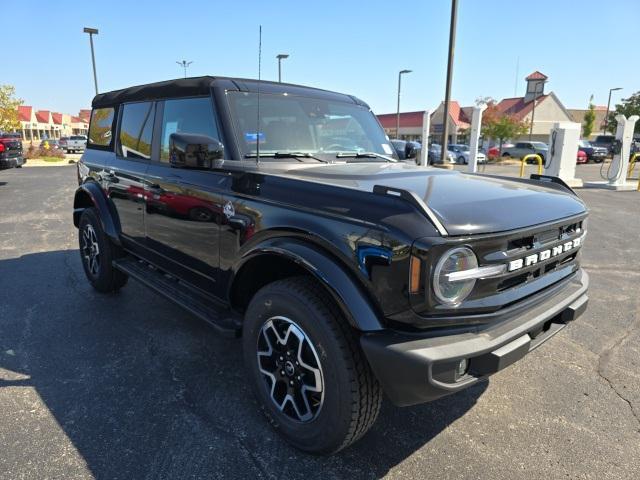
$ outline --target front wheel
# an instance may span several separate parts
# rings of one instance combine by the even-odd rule
[[[261,407],[272,425],[296,448],[313,453],[334,453],[357,441],[377,419],[382,399],[382,391],[361,350],[355,334],[331,298],[315,281],[307,277],[295,277],[268,284],[255,295],[247,309],[243,331],[243,352],[250,379]]]
[[[96,290],[105,293],[117,291],[126,284],[128,277],[123,273],[113,267],[112,261],[122,255],[120,249],[110,241],[103,230],[97,213],[94,208],[87,208],[82,213],[79,224],[79,242],[81,258],[84,270],[88,280]]]

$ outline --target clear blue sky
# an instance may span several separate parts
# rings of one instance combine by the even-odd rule
[[[283,62],[283,80],[353,94],[368,102],[376,113],[395,112],[397,71],[410,68],[414,72],[403,77],[402,111],[434,108],[444,96],[450,5],[450,0],[376,1],[305,1],[275,0],[162,2],[142,0],[72,1],[3,0],[4,59],[0,68],[0,83],[13,84],[26,103],[40,108],[71,113],[90,105],[93,91],[89,43],[82,26],[92,26],[101,30],[95,41],[99,88],[104,91],[182,76],[177,60],[190,60],[189,74],[257,77],[258,24],[263,24],[263,79],[277,80],[277,53],[288,53],[292,56]],[[549,76],[548,90],[553,90],[568,108],[584,108],[593,92],[596,104],[606,104],[608,88],[622,86],[625,90],[614,93],[614,101],[640,89],[640,64],[638,60],[640,0],[533,0],[460,0],[452,97],[466,106],[482,95],[498,99],[513,96],[517,57],[520,61],[517,95],[524,94],[524,76],[537,69]]]

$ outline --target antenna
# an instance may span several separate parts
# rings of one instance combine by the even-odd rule
[[[258,60],[258,74],[257,97],[257,118],[256,141],[256,164],[260,164],[260,96],[261,74],[261,56],[262,34],[262,27],[260,24],[259,29],[259,37]]]

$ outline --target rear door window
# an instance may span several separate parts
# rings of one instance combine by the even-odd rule
[[[102,147],[107,147],[111,145],[114,114],[114,110],[113,106],[108,108],[99,108],[92,111],[89,130],[89,138],[88,140],[89,146]]]
[[[118,154],[126,158],[147,159],[151,158],[151,150],[154,115],[154,104],[151,102],[142,102],[138,103],[126,104],[123,107],[118,140]]]

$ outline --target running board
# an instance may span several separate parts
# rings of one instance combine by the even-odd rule
[[[239,337],[241,332],[241,319],[218,302],[208,297],[203,293],[144,261],[131,256],[113,260],[113,266],[122,272],[135,279],[156,292],[177,304],[197,317],[207,322],[222,334],[233,337]]]

